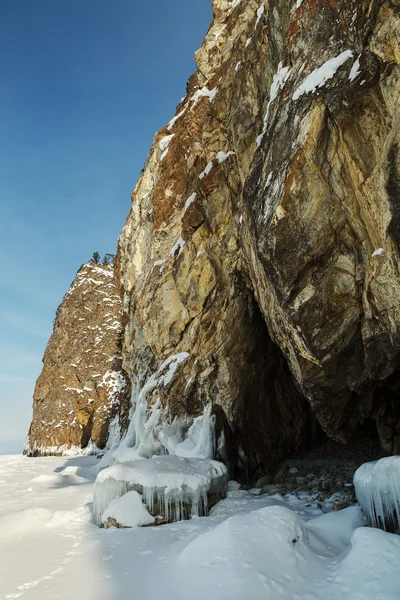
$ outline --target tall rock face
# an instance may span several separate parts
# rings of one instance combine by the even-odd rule
[[[182,100],[172,121],[156,135],[144,169],[132,195],[132,208],[120,237],[116,269],[124,310],[123,366],[138,389],[155,373],[175,360],[174,374],[147,394],[147,413],[155,438],[159,435],[156,422],[173,423],[175,419],[198,416],[211,403],[216,422],[216,453],[231,465],[252,473],[274,467],[280,459],[308,445],[320,425],[328,435],[343,442],[369,417],[375,418],[386,451],[398,450],[399,411],[395,372],[399,364],[399,235],[400,167],[399,149],[400,37],[400,0],[213,0],[213,22],[196,57],[198,71],[191,77],[186,98]]]
[[[397,424],[399,420],[399,398],[389,388],[382,403],[381,385],[398,368],[400,333],[399,220],[400,166],[399,144],[400,42],[400,1],[357,1],[305,0],[287,14],[276,4],[265,24],[267,38],[284,40],[273,53],[275,74],[265,115],[263,135],[253,162],[253,170],[244,185],[245,223],[241,240],[253,289],[271,335],[285,355],[293,375],[325,431],[339,441],[346,441],[368,416],[375,418],[385,450],[400,450]],[[275,9],[281,18],[274,20]]]
[[[130,395],[130,381],[122,367],[121,344],[121,300],[114,283],[114,270],[112,266],[91,263],[82,266],[57,311],[53,331],[43,358],[43,370],[37,381],[33,401],[33,417],[25,450],[28,455],[55,454],[87,448],[89,452],[93,447],[102,448],[106,446],[110,432],[119,437],[120,428],[126,426]]]

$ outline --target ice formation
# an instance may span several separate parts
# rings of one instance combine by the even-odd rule
[[[184,458],[176,456],[158,456],[151,459],[143,459],[124,464],[116,464],[99,472],[94,487],[94,494],[93,517],[96,524],[101,525],[103,521],[103,514],[112,501],[134,490],[141,494],[150,513],[161,512],[165,521],[180,520],[186,516],[203,515],[208,514],[208,494],[212,494],[219,498],[225,496],[228,477],[226,468],[223,464],[213,460],[193,458]]]
[[[357,498],[364,512],[372,525],[387,530],[394,531],[400,526],[400,456],[392,456],[375,461],[363,464],[356,472],[354,476],[354,484]]]
[[[210,493],[215,501],[226,495],[227,471],[224,465],[213,460],[215,448],[215,419],[210,405],[205,408],[203,414],[193,419],[183,417],[170,423],[165,417],[157,391],[170,384],[180,364],[191,356],[185,351],[166,359],[157,370],[141,385],[132,383],[132,407],[128,432],[119,443],[119,422],[113,422],[112,442],[99,464],[99,472],[94,489],[94,522],[100,526],[104,521],[103,514],[111,502],[134,490],[142,494],[149,511],[162,516],[165,521],[178,520],[195,515],[207,514]]]
[[[160,440],[169,454],[183,457],[192,458],[196,457],[212,459],[214,455],[215,433],[215,425],[213,416],[211,414],[211,404],[204,409],[204,414],[194,419],[192,424],[187,431],[183,440],[182,437],[182,425],[177,421],[170,425],[164,425],[162,432],[160,432]]]
[[[137,527],[150,525],[154,523],[155,521],[154,517],[150,515],[143,502],[140,494],[133,490],[121,497],[114,500],[109,504],[102,517],[102,523],[107,524],[112,518],[120,527]]]
[[[211,405],[204,408],[203,414],[194,419],[183,418],[177,419],[170,423],[165,419],[157,393],[157,389],[167,386],[172,380],[179,365],[189,358],[189,353],[183,352],[167,358],[157,371],[149,377],[141,387],[133,383],[132,388],[132,409],[128,430],[126,435],[119,444],[112,445],[100,464],[100,468],[104,468],[116,463],[124,463],[144,458],[150,458],[156,455],[168,454],[191,458],[213,458],[215,447],[215,428],[214,417],[211,413]],[[148,405],[148,401],[150,397],[152,402],[150,411]]]

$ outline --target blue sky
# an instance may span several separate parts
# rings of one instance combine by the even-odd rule
[[[10,0],[0,2],[0,248],[1,265],[0,288],[0,451],[18,449],[24,441],[30,421],[33,387],[41,368],[41,358],[51,331],[54,312],[82,263],[87,261],[96,249],[102,254],[115,251],[117,239],[130,207],[130,195],[141,170],[155,131],[168,122],[185,90],[186,81],[195,68],[192,54],[200,45],[211,20],[211,0],[156,0],[147,3],[134,0]]]

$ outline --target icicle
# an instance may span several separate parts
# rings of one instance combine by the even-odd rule
[[[400,526],[400,456],[392,456],[373,462],[363,464],[356,472],[354,476],[354,484],[357,498],[371,524],[375,527],[390,531],[394,531]]]

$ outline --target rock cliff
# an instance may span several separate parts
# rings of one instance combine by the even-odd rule
[[[200,414],[209,402],[213,406],[223,459],[249,470],[272,467],[281,456],[296,452],[311,441],[316,419],[329,436],[344,442],[369,416],[375,419],[386,451],[395,450],[398,415],[395,386],[383,383],[395,372],[399,361],[399,279],[398,232],[399,177],[400,5],[399,1],[359,0],[264,0],[213,0],[214,19],[196,59],[198,70],[190,79],[187,93],[169,124],[156,134],[144,171],[134,191],[131,210],[119,240],[117,270],[127,322],[123,344],[124,367],[139,385],[167,358],[183,352],[189,355],[179,366],[172,381],[148,398],[148,415],[153,404],[164,408],[163,419]]]
[[[55,454],[87,448],[88,452],[105,447],[108,441],[110,424],[112,433],[119,437],[119,428],[126,420],[130,394],[130,382],[122,368],[121,345],[121,301],[114,284],[114,272],[112,266],[91,263],[82,266],[57,311],[53,331],[43,358],[43,369],[35,387],[33,403],[33,419],[29,433],[25,453],[32,455]]]
[[[170,447],[166,427],[179,424],[180,440],[185,438],[185,429],[211,406],[215,456],[250,476],[275,468],[280,459],[303,450],[322,433],[345,443],[367,421],[374,421],[385,452],[400,451],[400,405],[396,370],[399,366],[400,333],[400,0],[213,0],[213,21],[196,58],[197,72],[190,78],[187,95],[180,103],[172,120],[155,135],[149,156],[132,196],[132,208],[119,238],[115,281],[123,302],[122,365],[134,385],[132,412],[137,418],[130,444],[138,438],[137,422],[165,453]],[[91,432],[102,428],[101,417],[71,429],[71,439],[54,438],[54,426],[49,424],[50,390],[44,391],[47,372],[66,377],[54,358],[46,369],[46,355],[56,353],[67,338],[82,339],[82,329],[59,323],[46,352],[45,369],[35,391],[36,414],[31,441],[43,417],[52,444],[79,443],[82,433],[105,444]],[[59,406],[67,396],[72,417],[78,421],[86,386],[94,387],[85,374],[67,386],[84,392],[53,393],[52,402]]]

